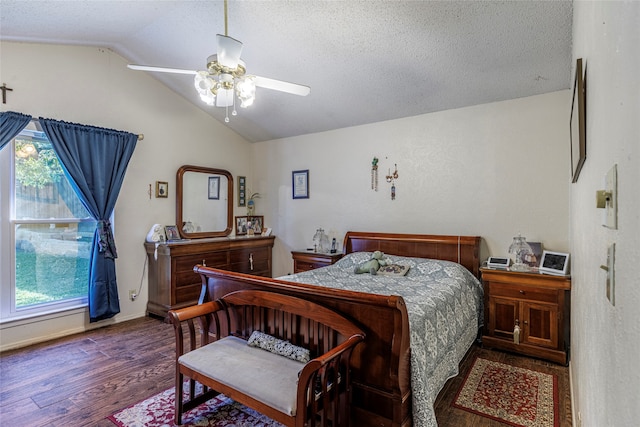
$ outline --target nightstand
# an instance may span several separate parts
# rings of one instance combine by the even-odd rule
[[[519,272],[504,270],[482,268],[481,273],[484,286],[484,313],[483,346],[516,352],[522,354],[545,359],[566,365],[569,345],[570,298],[571,280],[569,276],[556,276],[532,272]],[[520,329],[518,341],[514,337],[514,331],[517,324]]]
[[[333,264],[343,257],[343,253],[320,253],[312,251],[300,250],[302,251],[291,251],[294,262],[294,273],[297,273],[315,269]]]

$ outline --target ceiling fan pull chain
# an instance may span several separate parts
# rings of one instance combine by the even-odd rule
[[[232,116],[237,116],[237,113],[235,103],[236,95],[232,88],[232,101],[233,105]],[[234,83],[234,86],[237,87],[237,83]]]

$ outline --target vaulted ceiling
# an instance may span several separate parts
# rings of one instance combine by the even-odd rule
[[[540,94],[569,88],[571,83],[572,1],[349,1],[301,0],[244,1],[228,0],[228,35],[245,43],[241,58],[247,63],[247,73],[311,86],[311,93],[305,98],[258,87],[255,104],[247,109],[240,109],[227,125],[249,141],[256,142],[418,115],[426,113]],[[205,69],[207,56],[216,53],[216,33],[224,34],[223,1],[103,1],[99,0],[69,1],[1,0],[0,5],[0,38],[4,40],[86,45],[110,48],[131,63],[198,70]],[[194,88],[192,75],[149,74],[220,121],[224,122],[225,110],[203,104]]]

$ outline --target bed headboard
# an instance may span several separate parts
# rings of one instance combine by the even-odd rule
[[[387,254],[402,256],[427,258],[444,260],[456,262],[464,266],[478,278],[480,265],[479,254],[481,236],[455,236],[387,233],[356,232],[352,231],[346,233],[343,248],[345,254],[354,252],[379,250]]]

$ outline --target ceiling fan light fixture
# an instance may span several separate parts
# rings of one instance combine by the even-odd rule
[[[216,35],[217,53],[211,55],[207,58],[206,71],[200,71],[129,64],[128,68],[137,70],[168,73],[189,74],[194,74],[194,86],[202,101],[208,105],[226,108],[225,123],[229,123],[229,107],[233,107],[232,116],[237,116],[235,97],[237,96],[240,101],[240,107],[246,108],[252,105],[255,99],[256,87],[260,87],[302,96],[308,95],[311,89],[307,86],[253,75],[246,76],[246,64],[240,57],[243,45],[240,41],[228,36],[227,25],[227,6],[228,0],[224,0],[225,33]]]
[[[227,107],[233,105],[234,97],[233,88],[227,89],[220,87],[217,94],[216,101],[216,107]]]
[[[205,92],[209,92],[215,85],[215,81],[210,77],[208,72],[204,71],[198,71],[194,78],[194,85],[198,92],[201,94]]]
[[[236,86],[236,91],[237,95],[241,102],[241,108],[246,108],[252,105],[255,99],[256,87],[255,80],[251,75],[242,79],[238,79]]]

